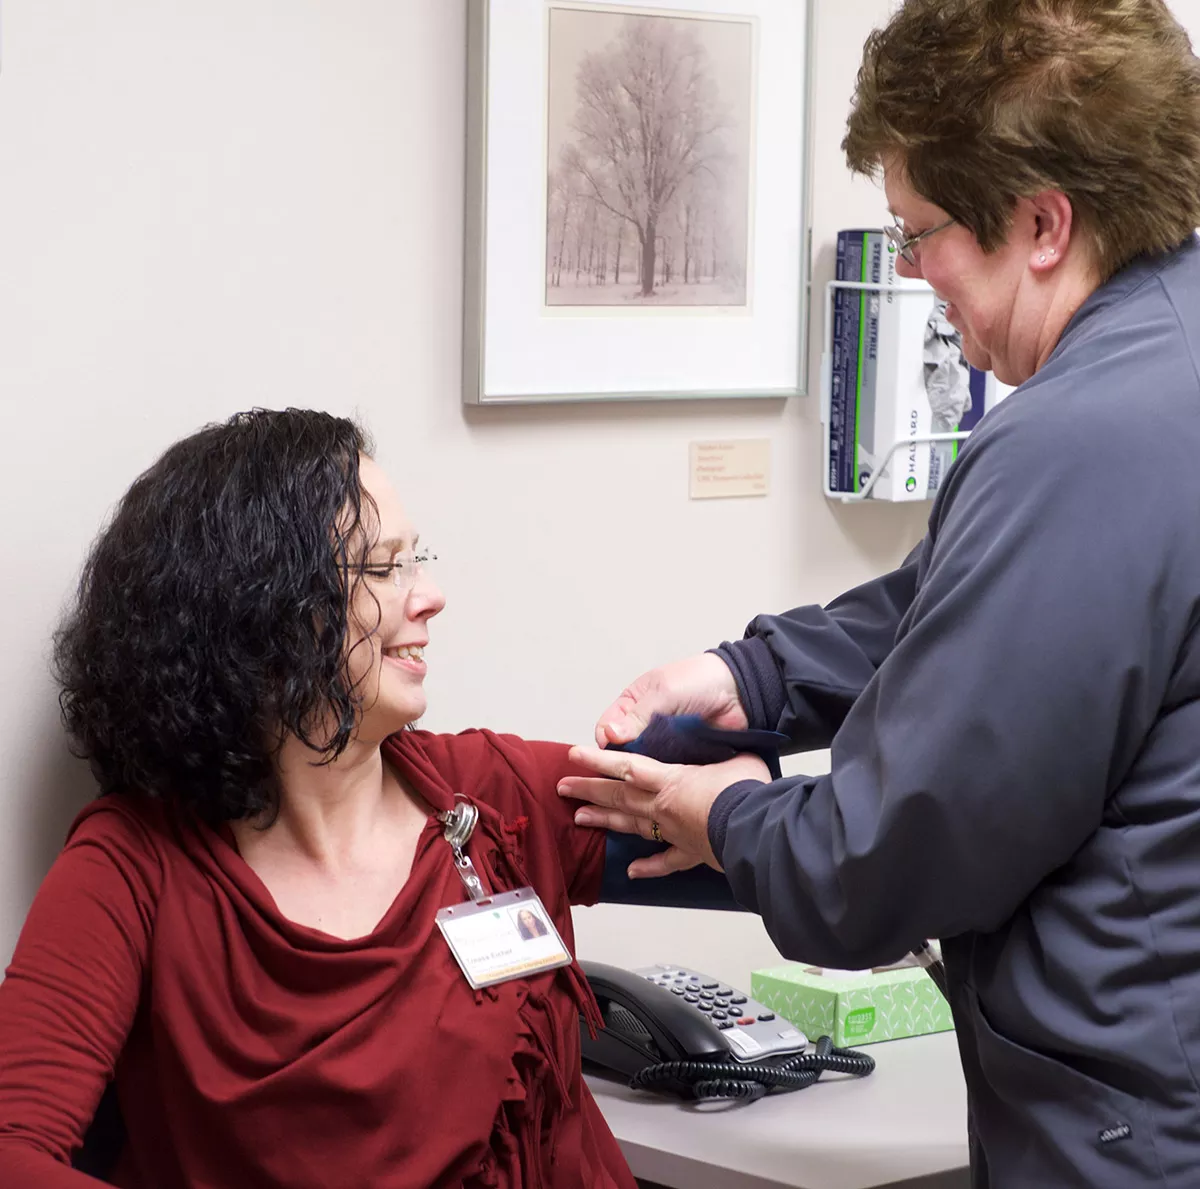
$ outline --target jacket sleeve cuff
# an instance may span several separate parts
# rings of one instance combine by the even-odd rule
[[[750,793],[763,786],[764,782],[753,780],[744,780],[731,785],[721,792],[712,806],[708,817],[707,828],[709,843],[717,860],[723,864],[722,858],[729,818],[739,805]]]
[[[740,699],[751,729],[776,731],[787,705],[786,690],[769,647],[760,637],[752,636],[736,642],[725,642],[711,650],[730,668],[736,683]]]

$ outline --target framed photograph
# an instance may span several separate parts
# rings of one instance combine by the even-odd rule
[[[464,322],[464,401],[476,405],[569,401],[781,397],[804,394],[806,369],[812,0],[657,0],[644,6],[583,0],[468,0],[467,198]]]

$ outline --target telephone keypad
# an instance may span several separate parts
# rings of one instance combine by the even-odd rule
[[[752,1062],[766,1057],[801,1052],[808,1041],[798,1029],[786,1028],[781,1031],[775,1013],[729,986],[699,972],[672,966],[653,966],[634,971],[645,979],[669,990],[702,1013],[719,1029],[729,1035],[731,1055],[740,1060]]]

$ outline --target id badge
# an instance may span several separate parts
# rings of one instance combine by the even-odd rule
[[[437,913],[437,923],[470,986],[475,989],[569,965],[572,958],[533,888],[525,887],[477,900],[442,908]]]

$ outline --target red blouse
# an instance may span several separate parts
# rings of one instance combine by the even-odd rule
[[[0,992],[0,1186],[77,1189],[97,1183],[68,1167],[108,1080],[114,1077],[129,1137],[114,1182],[126,1189],[302,1189],[463,1187],[467,1189],[633,1189],[634,1181],[581,1076],[577,1017],[597,1011],[576,965],[477,991],[470,989],[434,922],[437,909],[466,899],[439,824],[432,818],[421,835],[409,880],[372,934],[348,942],[286,920],[225,833],[179,824],[158,801],[110,795],[84,809],[35,900]],[[480,822],[466,850],[491,891],[532,885],[573,950],[569,904],[594,902],[603,876],[604,835],[573,826],[572,805],[557,798],[554,784],[568,769],[564,748],[476,731],[448,737],[411,731],[389,740],[384,755],[435,809],[451,808],[456,791],[480,807]]]

